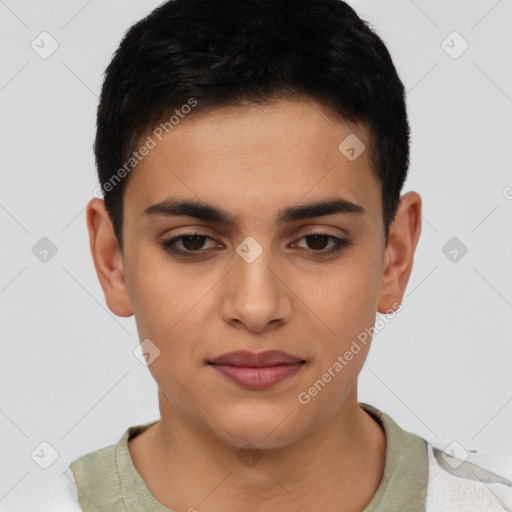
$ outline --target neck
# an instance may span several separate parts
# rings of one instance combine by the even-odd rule
[[[170,404],[163,393],[159,391],[161,420],[128,443],[135,467],[156,499],[169,508],[176,510],[198,510],[204,512],[242,508],[250,512],[269,510],[274,506],[278,509],[339,511],[342,502],[344,511],[362,511],[378,489],[384,471],[386,442],[385,435],[379,424],[366,412],[358,407],[355,388],[333,416],[327,421],[294,443],[279,448],[267,449],[233,446],[218,437],[212,437],[206,430],[191,422]]]

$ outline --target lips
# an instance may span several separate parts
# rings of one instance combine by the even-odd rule
[[[255,353],[244,351],[231,352],[220,356],[207,363],[224,378],[241,387],[252,390],[261,390],[272,387],[296,374],[303,366],[305,361],[292,355],[280,351],[272,350],[259,353]]]
[[[303,363],[302,359],[280,351],[274,350],[264,351],[265,352],[255,353],[244,351],[237,351],[224,354],[208,362],[208,363],[213,364],[226,365],[240,367],[249,367],[258,368],[271,366]]]

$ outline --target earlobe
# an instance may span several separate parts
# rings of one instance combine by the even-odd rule
[[[87,205],[87,223],[91,253],[98,278],[102,287],[107,305],[112,312],[118,316],[127,317],[132,315],[133,311],[126,284],[123,258],[115,235],[110,217],[105,207],[104,201],[94,197]]]
[[[388,244],[385,250],[385,258],[377,312],[384,314],[388,314],[396,310],[402,302],[406,287],[412,270],[414,254],[421,231],[421,216],[422,200],[420,195],[415,192],[409,192],[402,197],[394,220],[390,227]]]

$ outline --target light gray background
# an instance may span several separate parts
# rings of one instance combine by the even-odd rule
[[[97,184],[92,150],[97,102],[104,70],[125,31],[160,2],[152,1],[38,1],[0,0],[0,75],[1,163],[0,218],[2,230],[0,257],[1,354],[0,361],[0,499],[36,478],[58,472],[77,456],[117,441],[128,426],[158,419],[157,388],[148,371],[131,353],[138,342],[134,319],[117,318],[108,310],[90,256],[84,209]],[[492,452],[512,475],[512,341],[510,321],[512,314],[512,69],[512,1],[354,0],[350,2],[385,40],[407,90],[412,137],[411,170],[404,191],[415,190],[423,197],[423,228],[402,312],[375,337],[373,347],[360,378],[360,401],[370,402],[391,415],[402,427],[439,443],[456,440],[463,446]],[[43,440],[53,445],[60,457],[44,471],[30,457]],[[42,31],[48,31],[60,46],[45,60],[30,47]],[[469,48],[455,60],[440,45],[455,30],[469,43]],[[40,238],[48,237],[59,250],[44,264],[31,251]],[[456,263],[441,250],[455,236],[469,249]],[[457,52],[462,41],[452,38],[445,43]]]

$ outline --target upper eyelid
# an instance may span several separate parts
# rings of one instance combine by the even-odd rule
[[[299,233],[296,238],[301,238],[305,236],[317,234],[336,237],[337,238],[347,238],[351,235],[347,231],[340,227],[332,226],[314,227],[306,226],[298,227]],[[195,232],[199,236],[206,237],[218,241],[217,236],[209,233],[209,227],[192,228],[187,231],[177,235],[166,235],[165,233],[159,237],[163,240],[167,240],[178,239],[182,237],[187,237],[194,236]],[[331,233],[330,230],[336,230],[336,233]],[[243,236],[240,242],[247,237]]]

